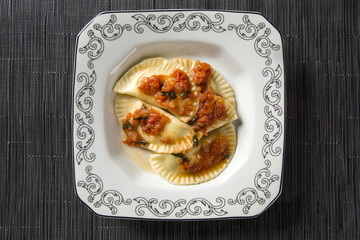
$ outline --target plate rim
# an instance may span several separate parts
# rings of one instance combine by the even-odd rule
[[[257,218],[270,208],[278,199],[281,195],[283,190],[284,168],[286,148],[285,149],[287,122],[286,115],[287,117],[286,85],[287,87],[286,81],[285,60],[282,61],[282,77],[283,93],[281,97],[283,98],[283,106],[282,137],[283,141],[280,146],[282,150],[281,159],[281,169],[279,173],[279,189],[277,189],[277,195],[259,212],[253,215],[243,216],[223,216],[207,217],[201,214],[193,218],[174,218],[162,218],[156,215],[146,216],[118,216],[102,214],[94,210],[94,208],[90,207],[88,203],[81,198],[78,192],[78,187],[76,183],[76,173],[75,166],[76,162],[75,157],[75,105],[75,95],[77,55],[78,55],[79,39],[86,29],[99,17],[103,15],[127,13],[150,13],[173,12],[195,12],[232,13],[259,15],[278,33],[280,40],[282,57],[284,58],[284,38],[279,30],[265,15],[260,12],[254,11],[224,10],[214,9],[197,9],[158,9],[136,10],[119,10],[103,11],[94,16],[79,32],[76,36],[75,45],[73,68],[72,90],[71,107],[71,151],[73,155],[72,159],[73,161],[72,173],[73,181],[73,188],[76,195],[85,205],[89,209],[97,215],[104,218],[136,220],[155,221],[206,221],[219,220],[242,219],[248,219]]]

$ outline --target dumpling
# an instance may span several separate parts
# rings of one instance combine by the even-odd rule
[[[228,165],[234,154],[236,146],[236,138],[235,129],[233,125],[229,123],[220,128],[217,129],[212,132],[206,137],[202,138],[197,145],[182,153],[170,154],[152,154],[150,157],[150,164],[154,171],[171,183],[183,185],[198,184],[212,179],[219,175],[226,167]]]
[[[190,81],[188,74],[184,67],[172,61],[160,57],[147,59],[134,66],[121,77],[114,86],[114,91],[118,93],[130,95],[142,100],[147,103],[167,110],[181,120],[185,122],[189,121],[195,114],[198,106],[198,96],[199,88]]]
[[[225,124],[237,119],[237,116],[235,110],[229,102],[223,98],[219,96],[209,93],[199,93],[199,105],[198,110],[196,114],[188,123],[190,125],[197,131],[199,131],[205,134],[211,131],[224,125]]]
[[[123,142],[131,146],[140,146],[159,153],[168,153],[185,151],[186,150],[193,146],[194,139],[198,139],[202,136],[202,132],[195,132],[193,128],[187,124],[181,121],[172,115],[157,107],[149,105],[138,99],[127,95],[117,94],[115,101],[115,112],[119,122],[121,123],[126,136]]]
[[[213,91],[217,94],[220,95],[228,101],[235,109],[235,98],[234,93],[231,87],[225,79],[213,68],[209,64],[200,62],[189,58],[185,58],[179,57],[181,58],[174,58],[170,59],[178,64],[183,66],[192,78],[196,78],[196,74],[198,79],[199,80],[193,79],[194,82],[202,85],[202,92],[209,91]],[[203,82],[206,77],[210,78],[209,81]]]

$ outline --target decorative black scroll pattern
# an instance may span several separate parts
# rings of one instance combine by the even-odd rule
[[[163,200],[159,202],[158,199],[152,198],[148,200],[143,197],[138,197],[134,199],[138,204],[135,209],[135,213],[139,216],[145,216],[145,208],[152,214],[158,217],[165,217],[169,216],[174,213],[176,217],[181,218],[188,214],[194,216],[202,214],[209,217],[212,213],[220,217],[228,213],[222,209],[225,205],[226,202],[224,198],[220,197],[216,198],[217,205],[212,204],[211,202],[203,198],[194,198],[188,202],[184,199],[180,199],[174,202],[170,200]],[[176,209],[180,209],[176,211]]]
[[[87,190],[90,195],[88,196],[88,200],[91,204],[93,202],[96,196],[100,194],[103,190],[103,183],[101,179],[98,175],[91,173],[92,167],[93,166],[88,165],[85,169],[86,173],[88,174],[86,178],[86,182],[81,180],[77,184],[78,186],[83,188]]]
[[[98,37],[96,37],[94,32],[93,30],[89,30],[88,33],[87,33],[90,38],[89,42],[84,46],[78,49],[81,54],[83,54],[87,53],[87,55],[89,58],[87,65],[90,69],[93,69],[94,67],[93,61],[99,58],[102,54],[104,50],[104,43],[102,39]]]
[[[277,51],[280,49],[280,45],[272,43],[268,36],[272,33],[271,32],[270,28],[265,28],[266,27],[265,23],[261,22],[257,25],[251,22],[248,15],[244,15],[243,20],[244,24],[240,24],[237,26],[234,24],[228,24],[228,30],[230,31],[234,29],[239,37],[245,40],[251,40],[255,39],[254,42],[254,48],[257,54],[262,57],[266,59],[265,63],[268,67],[272,63],[272,59],[270,57],[272,50]],[[259,33],[264,27],[265,29],[263,35],[258,36]]]
[[[221,27],[221,25],[224,21],[224,15],[220,13],[216,13],[214,16],[217,21],[214,21],[209,17],[203,13],[197,12],[198,13],[193,13],[188,16],[184,22],[179,24],[179,25],[174,27],[173,29],[175,32],[179,32],[185,29],[187,29],[193,31],[199,30],[201,26],[201,31],[207,32],[211,30],[218,33],[222,32],[227,30],[225,28]]]
[[[277,175],[271,175],[271,173],[269,169],[271,165],[271,163],[269,160],[265,160],[265,163],[266,167],[259,170],[256,175],[254,179],[255,187],[259,190],[263,192],[266,198],[270,198],[271,197],[271,193],[268,189],[272,183],[279,180],[281,178]]]
[[[254,39],[257,35],[259,31],[265,27],[265,24],[262,22],[257,25],[253,24],[249,19],[249,17],[248,15],[244,15],[243,18],[243,22],[246,24],[240,24],[237,26],[234,24],[229,24],[228,26],[228,30],[230,31],[234,29],[239,37],[245,40],[250,40]]]
[[[117,18],[113,13],[110,17],[110,19],[107,23],[102,26],[99,24],[98,23],[94,24],[93,28],[96,30],[100,31],[100,32],[102,36],[105,40],[110,40],[110,41],[118,39],[123,33],[125,29],[129,31],[132,29],[130,25],[128,24],[126,24],[122,26],[119,24],[115,24],[117,20]]]
[[[97,209],[103,205],[109,208],[110,211],[114,216],[117,212],[118,211],[116,206],[118,206],[122,204],[129,205],[133,202],[132,201],[131,199],[127,199],[125,200],[122,195],[122,194],[115,190],[108,190],[104,192],[103,192],[100,199],[96,202],[95,201],[94,205]]]
[[[220,25],[224,22],[224,15],[219,12],[214,15],[215,21],[205,14],[200,12],[190,13],[183,22],[180,22],[182,18],[186,18],[184,13],[178,13],[173,16],[167,15],[161,15],[157,16],[153,14],[146,15],[142,14],[136,14],[132,16],[136,21],[133,28],[136,33],[140,34],[144,32],[144,27],[147,27],[155,33],[165,33],[172,29],[176,32],[180,32],[186,29],[192,31],[196,31],[200,29],[205,32],[212,30],[219,33],[227,30]],[[79,53],[83,54],[87,53],[89,59],[87,64],[90,69],[94,69],[94,61],[100,58],[105,49],[105,45],[104,40],[112,41],[121,37],[124,32],[124,30],[131,31],[132,27],[128,24],[122,25],[118,24],[116,15],[112,14],[108,22],[103,25],[96,23],[92,27],[101,33],[101,37],[96,36],[93,30],[88,30],[87,34],[90,38],[87,44],[79,49]],[[176,22],[178,25],[174,26]]]
[[[173,16],[172,17],[168,15],[161,15],[157,17],[153,14],[150,14],[146,16],[142,14],[136,14],[131,17],[133,18],[137,21],[134,26],[134,30],[135,32],[140,34],[144,32],[144,30],[143,26],[147,27],[154,32],[159,33],[163,33],[167,32],[173,27],[174,23],[180,21],[180,18],[183,18],[185,15],[182,13],[178,13]]]
[[[213,214],[217,216],[223,216],[229,213],[221,209],[225,206],[226,202],[224,198],[220,197],[219,197],[215,199],[218,204],[219,205],[215,205],[211,203],[211,202],[203,198],[196,198],[189,201],[184,208],[175,213],[175,216],[180,218],[181,217],[185,216],[187,214],[195,216],[197,215],[204,214],[205,216],[209,216]]]
[[[83,160],[87,162],[93,162],[97,156],[93,153],[88,154],[88,151],[94,142],[95,140],[95,133],[91,125],[94,121],[94,118],[91,112],[93,108],[93,101],[92,97],[95,93],[94,83],[96,82],[96,75],[95,70],[89,75],[83,72],[78,74],[76,79],[78,83],[83,83],[83,85],[77,92],[75,98],[76,107],[81,112],[75,113],[75,120],[78,125],[76,132],[79,141],[75,144],[78,151],[76,155],[76,162],[80,165]],[[115,190],[108,190],[103,192],[104,185],[103,182],[99,176],[91,172],[93,166],[89,165],[84,168],[87,174],[86,181],[81,180],[76,184],[80,187],[86,189],[89,194],[88,198],[88,202],[93,203],[97,195],[101,195],[99,200],[94,203],[94,207],[98,208],[103,205],[109,208],[114,216],[117,212],[117,206],[121,204],[129,205],[132,201],[129,199],[125,200],[119,192]]]
[[[281,178],[277,175],[272,175],[269,169],[272,163],[268,160],[265,160],[266,167],[259,170],[256,174],[254,180],[255,188],[248,187],[240,191],[235,199],[228,199],[228,204],[233,205],[237,203],[244,206],[242,210],[244,214],[248,214],[250,210],[251,206],[257,203],[261,205],[265,204],[266,200],[259,195],[259,190],[263,193],[266,199],[271,198],[271,193],[268,189],[272,183],[279,180]]]
[[[265,58],[267,59],[265,63],[268,67],[272,62],[272,59],[270,58],[271,52],[270,48],[271,49],[275,51],[277,51],[280,49],[280,45],[272,43],[268,36],[269,36],[271,32],[270,28],[266,28],[263,35],[257,38],[254,43],[255,50],[260,56]]]
[[[78,125],[76,132],[77,136],[79,140],[76,144],[78,151],[76,155],[76,160],[79,165],[84,159],[87,162],[91,162],[95,160],[96,157],[94,153],[88,153],[89,148],[91,147],[95,140],[95,133],[91,125],[94,121],[93,115],[91,113],[93,106],[93,101],[91,97],[94,95],[95,91],[93,84],[94,84],[96,80],[96,75],[94,70],[90,76],[86,73],[82,72],[77,75],[77,81],[85,83],[78,91],[75,98],[77,109],[81,111],[75,114],[75,120]]]
[[[144,216],[146,212],[142,209],[146,209],[155,216],[160,217],[165,217],[169,216],[173,213],[175,209],[186,203],[186,200],[182,199],[180,199],[174,202],[170,200],[163,200],[159,202],[158,199],[152,198],[148,200],[146,198],[142,197],[138,197],[134,199],[138,204],[135,209],[135,213],[139,216]]]
[[[261,198],[258,194],[258,192],[256,189],[252,188],[245,188],[238,193],[236,198],[234,199],[228,199],[228,203],[231,205],[233,205],[237,203],[244,206],[242,210],[244,214],[248,214],[251,207],[253,205],[257,203],[261,205],[265,203],[265,199]]]
[[[116,15],[112,14],[108,22],[102,26],[98,23],[95,23],[93,26],[94,29],[100,32],[102,38],[95,35],[94,31],[90,29],[87,34],[90,38],[89,42],[83,47],[79,48],[79,52],[84,55],[86,52],[89,58],[87,65],[92,70],[94,67],[93,61],[101,57],[105,49],[105,44],[103,40],[113,41],[117,39],[122,36],[124,30],[130,31],[133,28],[128,24],[123,25],[123,26],[119,24],[115,24],[117,20]]]
[[[282,74],[282,69],[279,64],[274,71],[271,67],[269,67],[265,68],[262,73],[264,77],[266,77],[270,75],[270,79],[266,84],[263,89],[263,97],[266,103],[270,105],[274,110],[277,114],[279,116],[283,115],[283,111],[279,104],[281,99],[281,94],[279,90],[277,90],[281,88],[282,84],[280,80],[280,78]]]
[[[283,115],[283,110],[279,104],[281,99],[281,94],[279,90],[282,84],[281,83],[280,78],[282,74],[282,69],[279,64],[275,70],[269,67],[265,68],[262,73],[264,77],[270,76],[269,80],[266,84],[263,89],[263,98],[267,104],[264,108],[264,112],[267,118],[264,126],[267,133],[263,137],[265,144],[262,149],[262,153],[264,158],[270,153],[271,156],[279,156],[281,152],[281,147],[274,147],[274,146],[281,136],[283,131],[282,123],[277,117]]]
[[[267,201],[260,196],[258,190],[262,192],[267,199],[271,197],[271,193],[268,189],[272,183],[279,180],[281,178],[277,175],[272,175],[269,169],[272,163],[268,160],[265,160],[266,167],[259,170],[256,174],[254,180],[255,188],[246,188],[240,191],[235,199],[228,199],[228,204],[233,205],[237,203],[244,206],[242,210],[244,214],[248,214],[251,206],[257,203],[262,205]]]
[[[196,12],[191,14],[182,22],[179,21],[186,16],[182,13],[178,13],[173,16],[165,15],[161,15],[157,17],[153,14],[150,14],[146,16],[142,14],[136,14],[132,16],[137,22],[134,26],[135,33],[143,33],[144,31],[143,25],[147,27],[154,32],[159,33],[163,33],[167,32],[172,29],[176,32],[180,32],[186,29],[192,31],[196,31],[200,29],[205,32],[212,30],[215,32],[222,32],[227,30],[220,26],[224,21],[224,17],[222,13],[218,13],[214,14],[215,20],[214,22],[210,17],[203,13]],[[178,25],[174,26],[176,22]]]
[[[99,176],[91,172],[92,166],[88,165],[85,169],[86,173],[88,174],[86,178],[86,182],[81,180],[77,184],[78,186],[83,188],[87,190],[90,195],[88,197],[88,202],[93,203],[97,195],[101,194],[100,199],[93,204],[97,209],[103,205],[109,208],[110,211],[114,216],[118,211],[116,206],[118,206],[122,204],[129,205],[131,204],[132,200],[130,199],[125,200],[122,195],[118,191],[114,190],[108,190],[103,192],[103,186],[104,186],[103,182]]]
[[[266,116],[265,127],[266,133],[263,137],[265,144],[262,149],[262,154],[265,159],[269,153],[274,157],[279,156],[281,152],[281,147],[274,147],[275,143],[279,140],[282,135],[282,122],[276,117],[278,116],[282,116],[283,111],[280,105],[281,95],[279,90],[282,85],[280,79],[283,72],[279,64],[275,70],[270,67],[266,67],[263,71],[263,76],[266,77],[270,75],[270,79],[263,88],[263,97],[267,105],[264,108],[264,112]],[[268,189],[273,182],[280,180],[279,175],[271,175],[270,168],[272,162],[266,158],[265,163],[266,166],[257,172],[254,179],[255,188],[246,188],[240,191],[235,199],[229,199],[228,202],[231,205],[237,204],[244,205],[242,213],[248,214],[251,207],[256,203],[261,205],[265,203],[267,199],[271,197],[271,193]],[[254,40],[254,48],[257,54],[266,59],[265,65],[270,66],[273,60],[270,57],[272,50],[277,51],[280,49],[280,45],[272,43],[268,36],[271,34],[270,28],[266,28],[265,24],[262,22],[256,25],[251,22],[248,15],[244,15],[243,20],[244,24],[240,24],[237,26],[231,23],[228,27],[228,31],[234,29],[239,37],[245,40]],[[258,35],[260,31],[265,28],[263,35]],[[260,196],[260,191],[266,197],[264,198]],[[273,111],[278,115],[274,116]]]

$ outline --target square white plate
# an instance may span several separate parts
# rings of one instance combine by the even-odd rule
[[[200,219],[246,217],[252,217],[260,214],[280,195],[281,189],[284,131],[284,84],[282,42],[279,32],[261,15],[254,13],[222,11],[134,11],[129,12],[103,12],[90,21],[77,37],[74,78],[73,141],[76,192],[81,200],[96,213],[104,216],[157,219]],[[227,80],[234,90],[237,104],[236,110],[240,119],[234,122],[237,133],[237,146],[235,154],[227,168],[216,178],[208,182],[197,185],[183,186],[172,185],[157,175],[140,167],[133,161],[128,158],[125,151],[121,146],[120,130],[114,112],[114,102],[115,94],[112,89],[117,79],[130,67],[145,58],[154,56],[169,57],[188,57],[209,63]]]

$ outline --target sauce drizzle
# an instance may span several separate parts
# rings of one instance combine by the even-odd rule
[[[200,148],[197,154],[198,162],[194,163],[191,161],[181,161],[179,166],[182,170],[193,173],[197,173],[202,172],[212,167],[229,158],[228,142],[226,137],[218,135],[213,141],[201,144]]]
[[[157,103],[166,108],[172,113],[175,113],[181,115],[189,115],[197,109],[194,105],[196,98],[195,94],[191,90],[191,86],[190,82],[189,77],[186,73],[179,69],[175,69],[170,75],[153,75],[149,77],[145,77],[141,79],[139,84],[138,89],[145,94],[154,96]]]
[[[144,132],[153,135],[159,135],[163,130],[165,126],[170,120],[168,117],[162,114],[150,107],[147,107],[143,104],[142,107],[136,110],[132,113],[128,113],[126,117],[122,122],[123,129],[126,135],[126,136],[123,140],[123,142],[131,146],[136,145],[141,145],[146,146],[147,142],[143,140],[141,136],[138,131],[138,126],[140,126]]]

